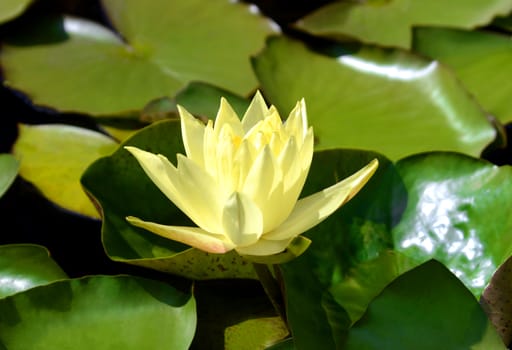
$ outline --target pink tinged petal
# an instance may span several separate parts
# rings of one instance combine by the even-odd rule
[[[270,240],[281,240],[294,237],[302,233],[315,226],[329,216],[337,209],[352,198],[366,183],[377,169],[379,160],[375,159],[356,173],[332,186],[298,201],[292,212],[285,222],[275,230],[264,234],[264,238]]]
[[[160,236],[189,245],[200,250],[211,253],[225,253],[233,249],[234,247],[233,243],[221,235],[208,232],[200,228],[194,227],[170,226],[144,221],[135,217],[130,216],[125,218],[130,224],[147,230]]]
[[[215,135],[219,135],[224,125],[230,125],[233,130],[234,134],[240,136],[238,137],[243,137],[244,133],[243,129],[242,124],[238,116],[229,103],[225,98],[221,98],[221,103],[215,120],[214,127]]]
[[[252,100],[247,110],[242,119],[243,128],[246,133],[252,128],[268,114],[268,108],[260,92],[257,91]]]
[[[227,200],[224,207],[222,218],[224,233],[236,246],[241,245],[249,245],[257,241],[263,232],[263,219],[262,214],[258,207],[254,204],[250,198],[241,193],[234,192]]]
[[[205,125],[186,110],[182,106],[178,105],[178,109],[181,119],[181,130],[183,142],[187,156],[194,161],[200,166],[204,166],[204,155],[203,157],[204,147],[203,143],[204,139]]]
[[[239,246],[234,248],[240,255],[264,256],[276,254],[282,252],[286,249],[293,239],[293,238],[289,238],[281,240],[268,240],[264,238],[260,238],[257,242],[251,245],[242,247]]]

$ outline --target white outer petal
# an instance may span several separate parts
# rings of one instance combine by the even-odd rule
[[[265,233],[262,237],[268,240],[282,240],[288,238],[292,238],[304,232],[318,224],[330,215],[337,209],[352,198],[366,183],[377,169],[379,160],[375,159],[356,173],[332,186],[298,201],[292,212],[285,222],[272,232]]]

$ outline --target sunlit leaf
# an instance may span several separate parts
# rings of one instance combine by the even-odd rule
[[[407,204],[399,223],[393,229],[393,233],[395,249],[417,260],[424,261],[433,258],[442,262],[463,281],[467,288],[479,297],[490,280],[495,271],[512,253],[512,222],[509,209],[512,205],[512,167],[506,166],[498,167],[487,162],[458,154],[442,153],[434,153],[409,157],[398,162],[397,167],[408,193]]]
[[[110,156],[99,159],[87,169],[81,180],[83,185],[101,207],[104,217],[102,228],[103,243],[107,254],[114,260],[127,262],[195,279],[228,278],[255,278],[254,272],[251,264],[234,252],[223,254],[209,254],[174,241],[163,238],[147,231],[133,226],[126,221],[126,216],[136,216],[149,221],[172,225],[195,226],[150,180],[133,157],[121,147]],[[132,145],[156,153],[160,153],[168,157],[170,161],[175,162],[177,153],[184,153],[179,122],[170,120],[155,123],[145,128],[126,141],[125,145]]]
[[[379,48],[363,47],[356,51],[348,52],[349,47],[335,45],[330,47],[328,56],[313,52],[301,43],[279,36],[269,41],[265,50],[253,62],[264,93],[279,110],[290,110],[297,100],[304,97],[307,105],[309,122],[314,126],[317,150],[337,147],[375,150],[395,160],[410,154],[434,150],[451,150],[478,156],[495,135],[495,131],[487,119],[485,114],[449,71],[434,61],[428,61],[399,50],[384,50]]]
[[[408,48],[411,43],[411,27],[418,25],[445,26],[464,28],[472,28],[484,25],[492,21],[494,17],[508,14],[512,9],[512,0],[490,0],[486,1],[474,0],[453,0],[448,2],[441,0],[420,1],[410,0],[371,0],[369,1],[336,1],[321,8],[298,22],[299,28],[306,30],[317,35],[325,35],[336,36],[344,35],[352,37],[367,43],[371,43]]]
[[[509,78],[512,74],[512,47],[511,36],[501,34],[479,31],[467,31],[451,29],[429,28],[418,28],[414,33],[414,50],[438,60],[452,68],[467,88],[473,94],[486,110],[490,112],[503,122],[512,122],[512,104],[510,100],[512,89]]]
[[[50,257],[48,251],[43,247],[35,245],[23,245],[6,245],[0,246],[0,298],[8,296],[41,285],[67,278],[66,274],[62,270]]]
[[[347,341],[342,348],[349,350],[378,350],[415,349],[419,350],[442,349],[507,349],[504,345],[476,300],[458,279],[439,262],[429,261],[397,278],[370,304],[366,313],[349,331]]]
[[[99,217],[97,212],[85,194],[79,182],[80,177],[86,168],[95,160],[112,152],[117,147],[117,143],[103,134],[86,129],[62,124],[25,125],[21,123],[18,137],[13,148],[13,152],[20,161],[20,175],[25,179],[33,183],[49,200],[66,209],[91,217]]]
[[[249,56],[255,53],[262,47],[265,36],[274,31],[270,22],[252,11],[248,5],[226,0],[192,0],[143,2],[136,0],[103,0],[103,5],[107,15],[120,35],[96,23],[83,19],[66,17],[34,22],[15,37],[8,36],[7,44],[2,47],[1,61],[6,84],[27,93],[36,104],[53,107],[61,111],[76,111],[99,115],[126,113],[142,109],[146,103],[155,98],[173,95],[189,81],[201,80],[244,95],[256,88],[257,83],[250,66]]]
[[[5,349],[14,350],[36,349],[41,350],[70,349],[78,350],[137,349],[188,349],[195,331],[196,323],[195,301],[193,297],[178,291],[164,283],[129,276],[117,277],[105,276],[59,281],[48,285],[35,288],[0,300],[0,343]]]
[[[12,155],[8,154],[0,154],[0,198],[4,194],[14,181],[18,173],[19,165],[19,161],[15,159]]]
[[[31,4],[33,0],[3,0],[0,3],[0,23],[6,22],[17,17],[25,11],[27,7]]]

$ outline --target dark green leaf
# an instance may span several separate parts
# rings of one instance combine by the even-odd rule
[[[0,246],[0,298],[2,298],[41,285],[47,284],[54,281],[67,278],[66,274],[62,270],[50,257],[48,251],[43,247],[35,245],[23,245],[8,245]]]
[[[446,349],[507,349],[504,345],[474,297],[455,276],[440,263],[435,261],[430,261],[396,278],[370,305],[364,317],[352,327],[348,333],[347,343],[341,348],[349,350],[383,350],[410,349],[423,350]]]

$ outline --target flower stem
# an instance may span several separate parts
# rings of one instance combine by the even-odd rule
[[[280,286],[278,282],[269,269],[269,266],[265,264],[253,263],[253,266],[263,288],[265,292],[277,313],[283,320],[286,324],[286,315],[284,306],[284,302]]]

